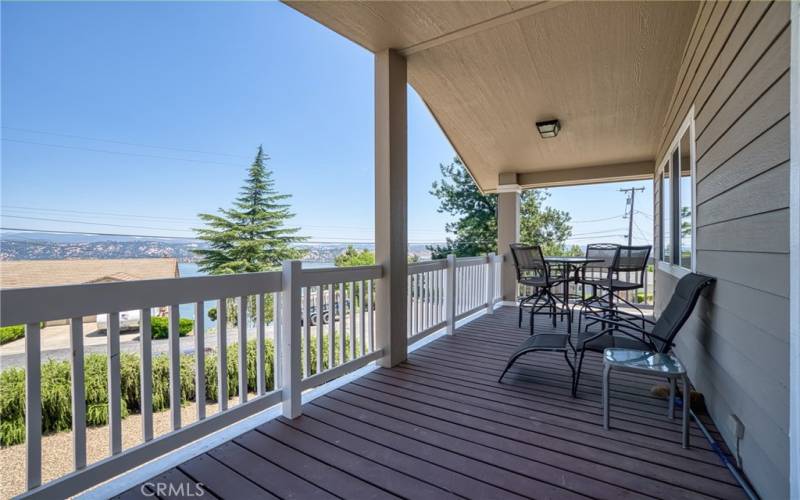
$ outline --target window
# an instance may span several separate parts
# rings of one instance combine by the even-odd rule
[[[694,186],[693,179],[695,158],[694,154],[694,130],[693,111],[690,111],[662,163],[658,173],[660,188],[660,194],[657,200],[660,209],[661,219],[660,235],[661,260],[666,263],[692,270],[694,262]]]
[[[693,200],[692,185],[693,187],[691,148],[690,143],[689,128],[684,133],[679,144],[680,160],[679,164],[680,182],[678,186],[679,196],[679,209],[678,213],[679,219],[679,247],[680,253],[679,263],[683,268],[692,269],[692,239],[693,215],[692,211],[693,205]]]

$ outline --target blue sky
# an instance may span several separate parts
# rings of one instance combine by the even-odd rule
[[[257,146],[262,143],[270,156],[278,189],[293,195],[294,223],[316,241],[371,241],[373,221],[373,55],[282,4],[276,3],[2,3],[2,227],[180,236],[191,236],[198,212],[208,212],[229,204],[236,194]],[[447,216],[436,212],[438,201],[427,193],[439,175],[438,163],[451,160],[455,152],[412,89],[409,96],[409,241],[416,242],[443,241]],[[626,199],[618,188],[633,185],[647,187],[638,197],[635,234],[638,242],[651,239],[651,182],[551,189],[550,205],[570,212],[574,220],[574,242],[620,241],[628,226],[622,216]]]

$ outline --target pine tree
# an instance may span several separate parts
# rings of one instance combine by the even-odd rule
[[[448,237],[445,245],[428,246],[433,258],[443,258],[450,253],[460,256],[472,256],[498,251],[496,242],[497,232],[497,196],[493,194],[482,194],[460,160],[457,156],[451,164],[439,164],[443,179],[433,183],[430,193],[440,200],[439,212],[451,214],[456,220],[445,225],[446,232],[453,234],[454,238]],[[550,194],[545,190],[536,189],[523,192],[521,196],[520,213],[520,239],[521,243],[541,245],[547,255],[582,255],[581,248],[576,246],[568,247],[564,242],[571,236],[570,215],[566,212],[557,210],[544,205]]]
[[[195,229],[199,239],[208,243],[208,248],[194,250],[200,256],[199,270],[213,275],[265,271],[278,268],[283,260],[300,259],[305,253],[293,246],[307,239],[296,235],[300,228],[285,227],[286,222],[293,216],[286,202],[292,195],[280,194],[275,188],[271,173],[264,164],[269,158],[260,146],[249,170],[245,183],[231,209],[219,209],[219,214],[199,214],[200,219],[206,224],[205,228]]]

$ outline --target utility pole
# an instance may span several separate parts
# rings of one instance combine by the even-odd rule
[[[634,214],[635,193],[638,192],[644,191],[644,186],[639,188],[631,188],[619,189],[619,191],[629,193],[626,204],[626,213],[629,222],[628,233],[628,247],[632,246],[632,233]],[[626,272],[626,280],[630,281],[630,272]],[[631,298],[629,290],[626,294],[627,300]],[[646,281],[646,273],[642,278]],[[645,289],[645,296],[646,294],[646,287]]]
[[[633,220],[634,212],[635,194],[638,190],[640,192],[644,191],[644,187],[640,187],[638,188],[631,188],[619,189],[620,192],[624,192],[629,193],[628,195],[626,207],[626,215],[629,219],[628,236],[628,246],[632,246],[632,236]]]

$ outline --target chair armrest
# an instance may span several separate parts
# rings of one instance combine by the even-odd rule
[[[619,328],[604,329],[603,332],[618,331],[623,334],[636,338],[630,332],[623,330],[626,329],[633,330],[649,339],[657,339],[666,343],[666,339],[636,326],[628,322],[628,320],[618,321],[598,316],[586,315],[587,319],[599,321],[599,322],[613,324]],[[595,338],[597,336],[593,336],[590,340]],[[651,345],[652,345],[652,341],[650,341]],[[655,349],[655,345],[652,346]]]
[[[607,307],[601,306],[591,305],[586,307],[593,312],[595,310],[599,310],[607,312],[613,312],[617,314],[634,318],[638,321],[643,321],[651,325],[655,325],[654,321],[647,319],[639,315],[634,314],[619,310],[620,309],[614,309]]]
[[[601,317],[602,316],[587,315],[586,318],[588,320],[594,320],[602,323],[606,323],[614,325],[621,327],[628,328],[649,336],[651,334],[644,329],[634,325],[627,320],[617,320]]]

